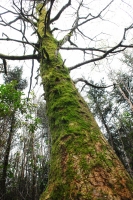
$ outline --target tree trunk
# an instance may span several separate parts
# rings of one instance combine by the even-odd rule
[[[101,200],[107,199],[112,200],[133,199],[133,183],[131,179],[116,155],[107,142],[100,131],[92,115],[89,110],[87,105],[76,89],[75,86],[70,78],[68,70],[64,65],[59,53],[57,56],[58,42],[53,37],[49,30],[45,30],[44,21],[46,12],[45,9],[41,9],[38,25],[38,32],[40,37],[41,69],[41,76],[45,91],[45,96],[47,104],[47,111],[52,139],[52,143],[50,167],[49,181],[46,189],[39,199],[42,200]]]
[[[11,146],[12,139],[14,131],[15,118],[15,114],[13,112],[13,115],[11,119],[11,125],[8,137],[5,151],[3,165],[2,164],[3,169],[2,170],[2,175],[0,183],[0,189],[1,187],[0,191],[2,200],[5,200],[6,198],[6,185],[7,173],[8,167],[9,157]]]
[[[101,121],[103,124],[109,137],[109,139],[108,140],[113,149],[114,149],[114,146],[112,134],[110,131],[105,119],[103,115],[100,107],[98,103],[98,102],[95,101],[95,102],[97,109],[98,112],[101,119]]]

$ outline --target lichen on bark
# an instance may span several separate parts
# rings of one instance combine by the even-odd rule
[[[46,11],[42,8],[39,14],[38,29],[40,44],[41,59],[40,66],[42,81],[44,87],[47,106],[47,111],[52,141],[49,181],[46,189],[41,196],[39,200],[93,200],[102,200],[107,199],[111,200],[129,199],[133,199],[133,194],[132,181],[119,160],[103,136],[92,115],[86,103],[80,95],[75,87],[75,86],[69,75],[68,69],[64,65],[64,64],[59,53],[57,55],[58,43],[51,33],[48,27],[46,31],[44,26]]]

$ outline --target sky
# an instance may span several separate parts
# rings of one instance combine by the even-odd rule
[[[113,46],[121,40],[123,34],[124,28],[128,27],[133,21],[133,0],[115,0],[107,9],[102,16],[104,19],[98,19],[93,21],[86,25],[81,28],[82,32],[90,38],[94,38],[97,42],[87,39],[83,39],[78,33],[73,37],[73,41],[81,47],[102,47],[106,48],[108,45]],[[96,63],[91,63],[87,65],[81,67],[71,72],[71,76],[74,80],[79,77],[84,77],[87,79],[92,79],[96,82],[103,77],[107,80],[107,74],[113,69],[120,68],[122,63],[118,62],[122,55],[118,55],[120,56],[112,57],[108,60],[101,61]],[[55,32],[54,35],[57,39],[62,39],[71,27],[76,16],[76,9],[80,0],[72,0],[72,4],[70,8],[65,11],[57,22],[53,23],[51,28],[57,27],[61,30]],[[82,9],[80,12],[80,16],[83,17],[90,12],[95,15],[108,4],[112,0],[84,0],[86,8]],[[70,67],[81,61],[88,59],[90,55],[84,56],[84,54],[77,51],[68,51],[60,50],[63,60],[67,60],[65,62],[66,66]],[[23,52],[23,46],[12,42],[8,43],[6,42],[0,41],[0,53],[11,55],[21,55]],[[7,61],[9,66],[10,65],[13,67],[17,65],[23,66],[24,70],[24,75],[29,81],[31,74],[30,74],[32,63],[32,61]],[[19,33],[8,28],[2,27],[4,28],[0,28],[0,38],[4,38],[6,36],[3,33],[13,38],[18,39],[21,37]],[[52,16],[56,15],[62,6],[64,5],[63,1],[59,0],[53,8]],[[0,5],[6,8],[13,10],[11,6],[11,0],[2,0]],[[29,26],[27,33],[27,38],[31,41],[35,42],[37,39],[34,35],[30,36],[33,32]],[[36,75],[36,71],[40,64],[35,61],[34,78]],[[7,23],[12,17],[12,15],[5,15],[4,18]],[[127,36],[128,40],[132,40],[133,32],[132,30]],[[41,93],[40,84],[36,88],[36,92]],[[33,79],[32,88],[36,84],[35,79]],[[31,54],[31,48],[27,48],[27,52]],[[30,2],[26,1],[26,6],[28,6]],[[63,46],[68,47],[68,42]],[[0,9],[3,13],[3,8],[0,6]],[[18,23],[14,26],[19,27]]]

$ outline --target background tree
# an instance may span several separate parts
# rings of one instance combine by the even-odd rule
[[[1,110],[1,118],[0,122],[1,126],[1,171],[0,185],[1,189],[0,198],[3,199],[22,199],[20,198],[27,199],[37,200],[47,182],[48,165],[47,163],[49,159],[47,153],[48,145],[46,144],[47,138],[46,139],[48,126],[45,125],[46,117],[40,124],[38,116],[39,115],[37,110],[41,108],[40,112],[41,120],[45,114],[45,104],[42,102],[38,102],[40,106],[37,106],[34,102],[30,101],[28,103],[26,99],[21,99],[22,94],[20,91],[24,89],[27,85],[26,79],[22,79],[22,68],[16,67],[12,70],[8,70],[8,76],[4,76],[5,85],[1,85],[1,94],[0,98],[1,104],[0,106]],[[42,141],[44,145],[45,143],[45,147],[42,147]],[[40,184],[40,178],[42,179]],[[42,110],[43,114],[41,115]]]
[[[16,90],[14,87],[15,87],[15,84],[11,83],[13,84],[1,85],[0,99],[1,121],[2,130],[1,128],[1,137],[4,133],[5,134],[7,135],[3,137],[2,141],[4,141],[2,146],[4,146],[4,153],[2,153],[3,156],[1,160],[1,177],[0,181],[1,189],[1,197],[4,199],[6,192],[6,183],[8,166],[9,160],[9,156],[11,148],[12,139],[16,129],[16,116],[17,110],[21,108],[21,92]],[[6,129],[4,128],[6,125]]]
[[[18,102],[18,94],[22,93],[14,88],[15,85],[10,83],[11,84],[1,85],[0,92],[1,96],[0,97],[1,118],[0,122],[1,128],[1,149],[0,154],[1,158],[0,169],[0,187],[1,189],[0,198],[8,200],[9,198],[18,200],[22,198],[26,200],[33,199],[37,200],[45,187],[47,183],[48,177],[48,162],[49,158],[48,153],[49,145],[47,142],[47,124],[46,126],[43,120],[43,125],[38,117],[38,109],[37,104],[33,103],[31,98],[28,103],[26,99],[22,99],[20,105]],[[12,117],[11,109],[13,113],[13,106],[11,106],[12,99],[16,100],[13,102],[16,107],[14,118],[15,116],[14,126],[12,127],[10,114]],[[43,102],[41,102],[41,110],[44,114],[43,108],[45,107]],[[4,94],[4,100],[3,100],[2,96]],[[1,88],[4,88],[4,93],[3,91]]]
[[[124,72],[118,73],[114,72],[112,73],[116,75],[112,78],[112,76],[111,75],[111,80],[115,81],[115,87],[109,88],[109,89],[104,87],[107,85],[103,80],[98,84],[97,85],[102,87],[98,89],[90,87],[89,92],[88,90],[89,100],[89,105],[94,115],[98,120],[98,123],[100,120],[100,125],[104,126],[103,131],[109,142],[124,165],[127,170],[130,174],[131,176],[133,175],[132,154],[132,87],[130,84],[130,80],[132,77],[128,65],[131,66],[131,64],[128,59],[128,62],[124,62],[126,65],[126,70],[130,72],[126,73]],[[110,140],[110,135],[112,136],[112,140]]]
[[[86,4],[83,0],[74,2],[70,0],[62,6],[60,10],[53,16],[54,1],[42,1],[42,4],[38,4],[36,9],[36,1],[29,2],[29,7],[22,0],[19,2],[13,1],[14,12],[3,8],[1,15],[1,25],[10,27],[22,34],[22,39],[13,39],[4,34],[5,38],[1,38],[2,41],[12,41],[23,44],[25,48],[24,55],[12,56],[0,54],[1,59],[23,60],[30,59],[37,59],[40,63],[40,73],[45,91],[45,96],[47,104],[47,111],[52,142],[50,169],[49,180],[47,188],[40,198],[43,199],[110,199],[133,199],[132,181],[108,144],[102,135],[89,110],[87,105],[77,91],[69,75],[69,71],[90,63],[98,61],[116,54],[128,48],[132,48],[132,41],[130,44],[125,36],[132,30],[132,24],[125,28],[120,41],[115,45],[109,44],[101,48],[98,43],[97,32],[92,37],[88,37],[88,30],[86,31],[85,27],[91,26],[91,22],[97,19],[102,21],[105,14],[106,10],[110,8],[114,1],[109,1],[107,5],[99,3],[101,5],[97,11],[93,11],[88,14],[91,5],[95,6],[95,2]],[[58,35],[60,29],[55,26],[52,27],[69,8],[74,9],[73,16],[73,22],[69,24],[69,28],[62,34],[61,39],[54,38],[53,34],[56,30]],[[60,58],[59,49],[81,51],[84,55],[83,60],[76,59],[77,63],[67,69],[65,66],[65,61]],[[27,22],[30,26],[37,37],[37,43],[33,43],[27,36]],[[33,55],[25,54],[27,45],[33,48]],[[82,38],[80,46],[74,39],[78,34]],[[14,17],[7,22],[4,17],[9,13]],[[20,21],[20,27],[16,29],[15,24]],[[34,65],[32,61],[32,75]],[[85,43],[87,40],[87,48]],[[64,46],[68,43],[68,47]],[[83,43],[86,46],[82,47]],[[89,43],[92,41],[91,46]],[[116,177],[116,171],[118,172]]]
[[[4,200],[5,199],[6,189],[6,185],[7,173],[9,161],[9,156],[11,149],[12,141],[17,128],[16,123],[17,125],[17,113],[18,109],[20,109],[22,104],[21,103],[21,97],[22,93],[18,91],[17,93],[17,89],[21,90],[25,89],[27,85],[27,81],[24,79],[22,79],[22,68],[17,68],[17,67],[12,70],[8,71],[8,77],[6,73],[4,77],[5,84],[6,83],[8,84],[6,85],[1,87],[1,105],[2,113],[1,120],[3,126],[8,119],[8,125],[6,122],[6,126],[9,128],[6,128],[6,132],[7,138],[5,142],[5,147],[4,151],[5,151],[3,156],[1,168],[2,172],[1,177],[1,196]],[[5,113],[5,107],[7,107],[7,112],[5,115],[4,111]],[[13,88],[14,86],[14,90]]]
[[[116,113],[117,112],[117,108],[113,108],[113,105],[111,97],[106,89],[106,84],[102,79],[101,82],[99,84],[95,84],[96,85],[100,87],[101,85],[101,88],[97,88],[91,87],[89,91],[88,90],[89,106],[90,107],[95,117],[97,117],[99,121],[100,121],[103,126],[104,127],[101,127],[104,133],[106,129],[106,131],[108,139],[109,142],[112,147],[114,146],[112,133],[111,132],[112,127],[110,126],[108,126],[108,122],[109,122],[112,116],[110,115],[114,115],[114,109]],[[90,81],[90,83],[94,84],[94,82]]]
[[[27,87],[28,83],[26,79],[22,78],[23,71],[22,67],[14,67],[12,70],[9,66],[8,68],[8,72],[7,76],[5,73],[3,77],[4,79],[4,83],[7,84],[5,83],[9,83],[13,81],[17,84],[16,85],[15,88],[22,91],[23,90]]]
[[[131,149],[132,149],[130,145],[124,144],[125,142],[128,143],[127,141],[132,141],[131,137],[130,139],[129,137],[131,129],[130,129],[128,123],[126,127],[126,125],[124,122],[125,117],[129,114],[127,110],[127,103],[122,102],[124,98],[122,97],[120,91],[118,96],[118,90],[115,89],[107,91],[107,89],[101,89],[91,88],[88,92],[89,96],[89,105],[100,126],[102,126],[103,133],[104,133],[110,144],[115,151],[116,153],[123,163],[128,172],[132,175],[132,165],[129,161],[129,156],[127,156],[126,147],[127,146]],[[129,107],[129,111],[130,113],[130,109]],[[126,119],[129,120],[129,119],[130,118]],[[98,97],[100,98],[95,98]]]

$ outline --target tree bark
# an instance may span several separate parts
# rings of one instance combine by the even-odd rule
[[[86,103],[80,95],[75,87],[75,86],[69,75],[68,69],[65,66],[59,54],[57,56],[58,44],[48,29],[45,31],[44,22],[46,11],[42,8],[39,16],[38,31],[40,40],[41,66],[41,73],[42,81],[45,91],[45,96],[47,104],[47,111],[52,139],[52,144],[50,166],[50,171],[48,185],[46,189],[41,196],[39,200],[101,200],[107,199],[112,200],[133,199],[133,184],[132,180],[115,154],[103,136],[92,115]]]

